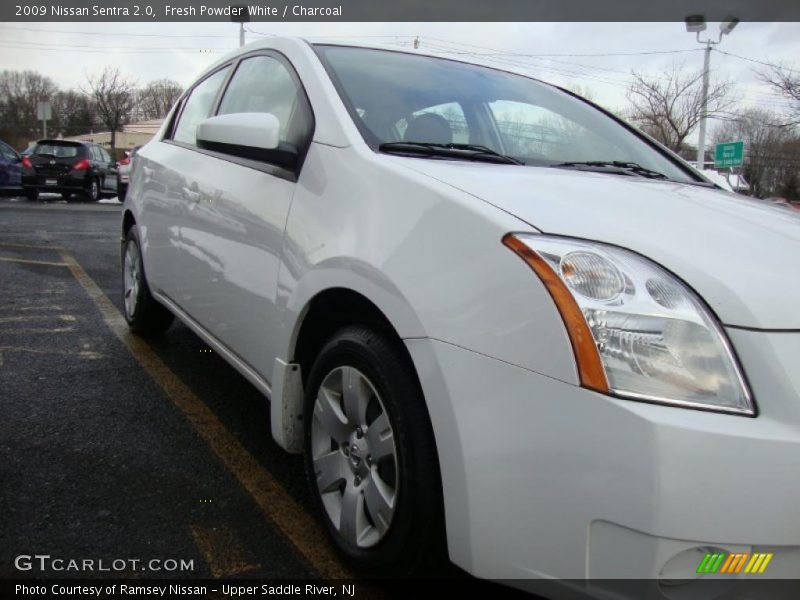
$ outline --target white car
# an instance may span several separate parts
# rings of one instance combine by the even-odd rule
[[[120,202],[124,202],[127,192],[132,165],[135,155],[142,146],[136,146],[127,151],[125,151],[124,156],[121,160],[117,162],[117,197]]]
[[[310,485],[329,538],[348,562],[371,573],[416,573],[443,552],[469,573],[526,587],[525,578],[591,580],[595,591],[616,586],[619,578],[644,578],[691,588],[713,555],[772,555],[762,576],[800,576],[800,276],[800,220],[794,215],[720,190],[669,151],[604,111],[572,94],[522,75],[418,53],[270,38],[227,55],[203,73],[178,102],[160,132],[137,155],[122,225],[125,315],[134,332],[161,333],[176,315],[271,400],[271,435],[286,451],[305,454]]]

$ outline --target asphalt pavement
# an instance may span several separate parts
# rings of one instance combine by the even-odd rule
[[[0,199],[0,474],[0,579],[55,577],[196,578],[345,579],[354,575],[336,559],[313,514],[301,457],[286,454],[270,440],[269,401],[178,320],[161,339],[144,341],[128,332],[123,319],[119,261],[121,205],[56,202],[33,203]],[[485,588],[449,564],[439,575],[469,583],[472,591]],[[91,569],[69,570],[69,559],[92,560]],[[19,556],[47,555],[52,558],[26,561]],[[506,589],[488,586],[493,594]]]
[[[0,535],[0,577],[41,576],[35,568],[21,574],[13,564],[18,554],[48,554],[54,557],[100,559],[131,558],[193,561],[193,569],[186,572],[127,568],[118,574],[135,576],[308,578],[320,576],[313,563],[295,548],[206,440],[110,328],[95,302],[65,264],[64,256],[71,256],[121,312],[119,253],[120,206],[78,204],[32,204],[1,201],[0,214],[0,392],[4,418],[0,422],[0,514],[4,515]],[[164,338],[147,344],[168,369],[212,411],[231,438],[268,470],[276,486],[303,510],[309,509],[301,458],[283,453],[269,440],[268,401],[182,324],[176,322]],[[87,576],[83,573],[49,571],[50,576]]]

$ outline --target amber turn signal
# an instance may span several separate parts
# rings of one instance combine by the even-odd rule
[[[541,256],[512,234],[506,234],[502,243],[512,250],[536,273],[547,289],[553,299],[565,325],[572,345],[582,386],[601,392],[609,393],[608,381],[592,334],[580,308],[562,280]]]

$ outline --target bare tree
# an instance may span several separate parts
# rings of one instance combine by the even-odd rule
[[[0,75],[0,137],[15,146],[22,147],[32,140],[40,137],[40,123],[37,118],[37,105],[39,101],[50,100],[56,93],[58,88],[51,79],[34,71],[3,71]]]
[[[53,130],[66,137],[78,135],[89,132],[94,128],[95,124],[91,101],[86,95],[72,90],[57,92],[52,99],[54,123]]]
[[[134,83],[123,76],[118,68],[107,66],[99,76],[89,76],[88,81],[88,88],[81,90],[92,100],[98,120],[110,130],[110,143],[112,155],[116,152],[116,133],[129,121],[134,105]]]
[[[566,83],[563,87],[573,93],[587,100],[594,102],[595,100],[595,95],[593,90],[588,85],[584,86],[576,83]]]
[[[758,77],[765,83],[769,85],[777,92],[788,99],[792,105],[792,114],[788,123],[784,122],[787,125],[795,125],[800,124],[800,71],[778,64],[771,64],[768,70],[762,71],[758,73]]]
[[[752,195],[759,197],[766,197],[772,195],[796,196],[796,178],[800,170],[800,155],[797,151],[800,144],[800,138],[794,130],[781,124],[781,117],[772,111],[756,108],[745,108],[735,118],[725,121],[715,129],[711,137],[715,143],[732,142],[742,140],[745,144],[745,157],[743,172],[750,185]]]
[[[182,87],[178,82],[167,79],[160,79],[148,83],[137,93],[137,111],[143,119],[147,120],[164,118],[177,100],[182,92]]]
[[[671,68],[662,72],[660,76],[648,76],[635,72],[626,92],[627,99],[632,106],[626,116],[650,135],[676,152],[681,150],[686,139],[698,125],[703,115],[702,100],[702,71],[687,71],[682,64],[674,64]],[[710,116],[718,115],[728,110],[734,103],[732,96],[732,84],[724,79],[710,84],[708,92],[707,111]]]

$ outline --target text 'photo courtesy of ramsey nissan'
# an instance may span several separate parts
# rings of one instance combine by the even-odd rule
[[[800,596],[800,4],[794,0],[436,0],[13,0],[0,5],[0,529],[0,599],[108,600],[199,599],[405,600],[412,598],[548,600],[797,600]]]

